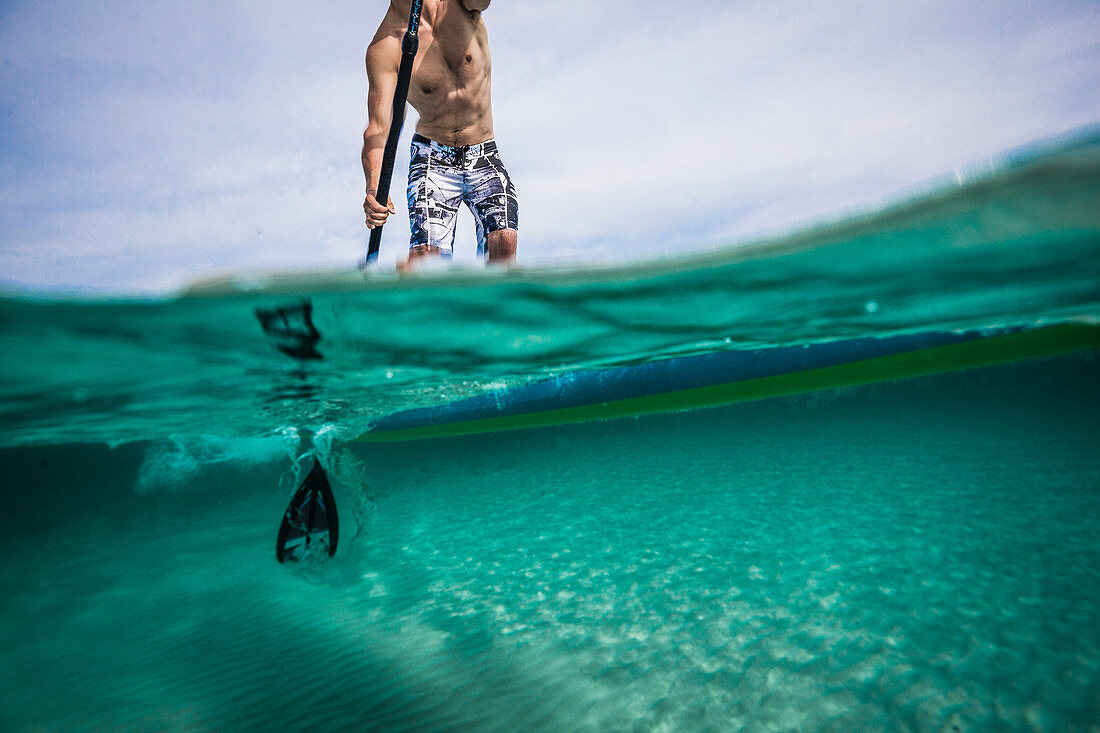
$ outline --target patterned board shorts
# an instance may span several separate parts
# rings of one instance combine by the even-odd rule
[[[457,215],[460,204],[465,203],[474,214],[477,230],[477,254],[484,257],[486,251],[486,233],[506,229],[518,230],[518,201],[513,184],[500,158],[496,143],[492,140],[469,146],[447,146],[415,133],[413,137],[407,194],[411,228],[411,248],[424,245],[440,248],[446,256],[453,252]]]

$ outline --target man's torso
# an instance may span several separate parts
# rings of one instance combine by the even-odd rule
[[[440,143],[457,146],[481,143],[493,137],[490,89],[491,63],[486,27],[479,13],[466,10],[458,0],[425,0],[419,34],[419,49],[414,65],[407,101],[420,113],[416,132]]]

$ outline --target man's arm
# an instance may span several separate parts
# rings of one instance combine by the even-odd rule
[[[392,119],[394,92],[396,88],[401,51],[400,37],[392,33],[385,33],[383,26],[367,49],[366,66],[369,86],[367,99],[368,123],[363,135],[362,162],[366,183],[366,195],[364,205],[367,227],[371,229],[383,225],[393,209],[392,200],[385,206],[379,203],[375,197],[379,181],[384,150]]]
[[[489,5],[491,0],[461,0],[461,4],[469,11],[474,12],[480,12],[485,10]]]

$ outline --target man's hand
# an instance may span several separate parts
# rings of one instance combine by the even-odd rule
[[[384,225],[390,214],[395,213],[394,205],[391,198],[389,198],[387,207],[382,206],[375,197],[375,191],[368,191],[365,198],[364,206],[364,210],[366,217],[366,225],[369,230]]]

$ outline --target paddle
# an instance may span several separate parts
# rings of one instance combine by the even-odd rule
[[[390,186],[397,147],[404,121],[405,109],[413,62],[419,46],[418,31],[421,12],[422,0],[412,0],[408,28],[402,40],[402,55],[398,72],[397,84],[394,95],[391,124],[384,150],[379,182],[375,196],[376,200],[384,206],[388,203]],[[380,224],[371,231],[365,264],[376,260],[381,241],[382,228]]]
[[[279,563],[305,561],[333,556],[336,551],[339,529],[335,501],[328,478],[315,455],[311,455],[313,466],[291,500],[285,513],[277,537],[276,556]],[[299,461],[312,450],[312,432],[304,429],[299,431]]]

